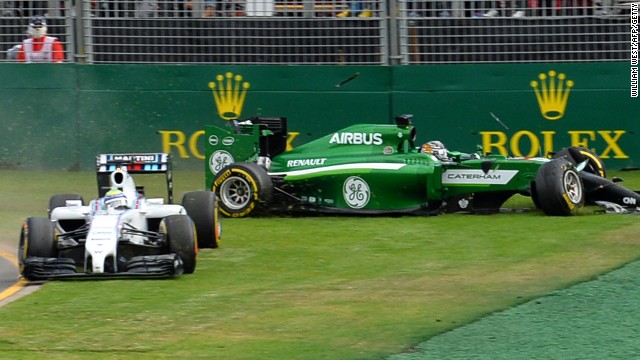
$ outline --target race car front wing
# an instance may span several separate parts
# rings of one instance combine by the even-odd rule
[[[29,257],[23,262],[24,267],[23,276],[29,280],[45,280],[56,279],[116,277],[169,277],[177,275],[181,275],[184,271],[182,258],[177,254],[165,254],[161,255],[149,255],[132,257],[126,264],[126,270],[121,272],[109,272],[99,273],[79,272],[74,260],[70,258],[59,258]]]

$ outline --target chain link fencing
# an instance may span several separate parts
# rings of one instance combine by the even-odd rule
[[[48,34],[57,37],[64,45],[67,62],[99,64],[237,64],[312,65],[366,65],[555,62],[628,61],[630,57],[630,0],[506,0],[502,1],[422,0],[373,0],[365,1],[331,0],[51,0],[47,1],[1,1],[0,50],[6,51],[0,61],[13,61],[17,47],[26,36],[29,17],[42,14],[47,18]]]

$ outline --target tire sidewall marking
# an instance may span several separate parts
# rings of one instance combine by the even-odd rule
[[[235,175],[241,178],[247,182],[251,188],[252,192],[253,201],[249,204],[245,210],[239,213],[232,213],[220,206],[220,210],[225,216],[234,218],[239,217],[243,217],[247,215],[253,211],[259,198],[258,190],[258,186],[256,181],[254,177],[249,173],[243,169],[237,168],[230,168],[223,176],[224,180],[220,182],[216,181],[214,183],[213,191],[216,192],[216,188],[222,185],[226,181],[227,181]]]
[[[593,161],[597,166],[598,175],[602,177],[604,177],[604,174],[602,170],[603,168],[603,166],[601,162],[598,158],[598,157],[593,155],[592,153],[585,151],[580,151],[580,153]]]

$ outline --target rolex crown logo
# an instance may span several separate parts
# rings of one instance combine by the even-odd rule
[[[558,74],[552,70],[546,74],[540,73],[538,77],[540,82],[534,80],[530,83],[534,90],[542,116],[549,120],[557,120],[563,117],[567,103],[570,91],[574,84],[572,80],[565,81],[566,75],[562,73]]]
[[[246,94],[250,85],[248,82],[242,82],[242,76],[228,72],[224,75],[216,75],[216,82],[210,82],[209,87],[213,93],[213,97],[217,108],[218,113],[223,120],[231,120],[238,119],[242,111]]]

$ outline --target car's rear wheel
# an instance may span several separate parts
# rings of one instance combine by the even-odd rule
[[[78,194],[56,194],[50,197],[48,208],[48,214],[50,218],[52,210],[58,207],[66,207],[66,200],[80,200],[83,206],[84,205],[84,201],[82,196]]]
[[[195,223],[198,246],[202,248],[217,248],[219,244],[221,229],[218,217],[218,207],[216,201],[216,197],[215,193],[208,191],[194,191],[185,193],[182,200],[182,206],[186,209],[187,213]]]
[[[536,191],[535,189],[536,202],[546,215],[559,216],[567,216],[576,214],[584,205],[584,194],[582,181],[574,164],[566,159],[560,158],[551,161],[542,165],[537,173],[535,183]]]
[[[171,215],[164,218],[161,222],[159,231],[163,234],[168,247],[169,252],[177,254],[181,257],[185,274],[190,274],[194,272],[196,267],[197,252],[198,250],[196,242],[195,227],[194,223],[188,215]]]
[[[584,170],[590,173],[606,178],[606,168],[603,162],[597,154],[588,148],[580,147],[568,147],[554,154],[552,158],[565,158],[576,166],[586,160],[587,162],[586,166]]]
[[[243,162],[230,164],[221,170],[214,178],[212,191],[216,192],[219,202],[219,209],[222,214],[229,217],[244,217],[267,210],[270,204],[273,193],[273,184],[271,179],[265,169],[254,163]]]
[[[24,263],[27,258],[32,257],[52,258],[57,256],[56,252],[55,235],[53,223],[47,218],[41,217],[29,217],[23,222],[20,235],[18,254],[18,258],[20,273],[24,275]]]

